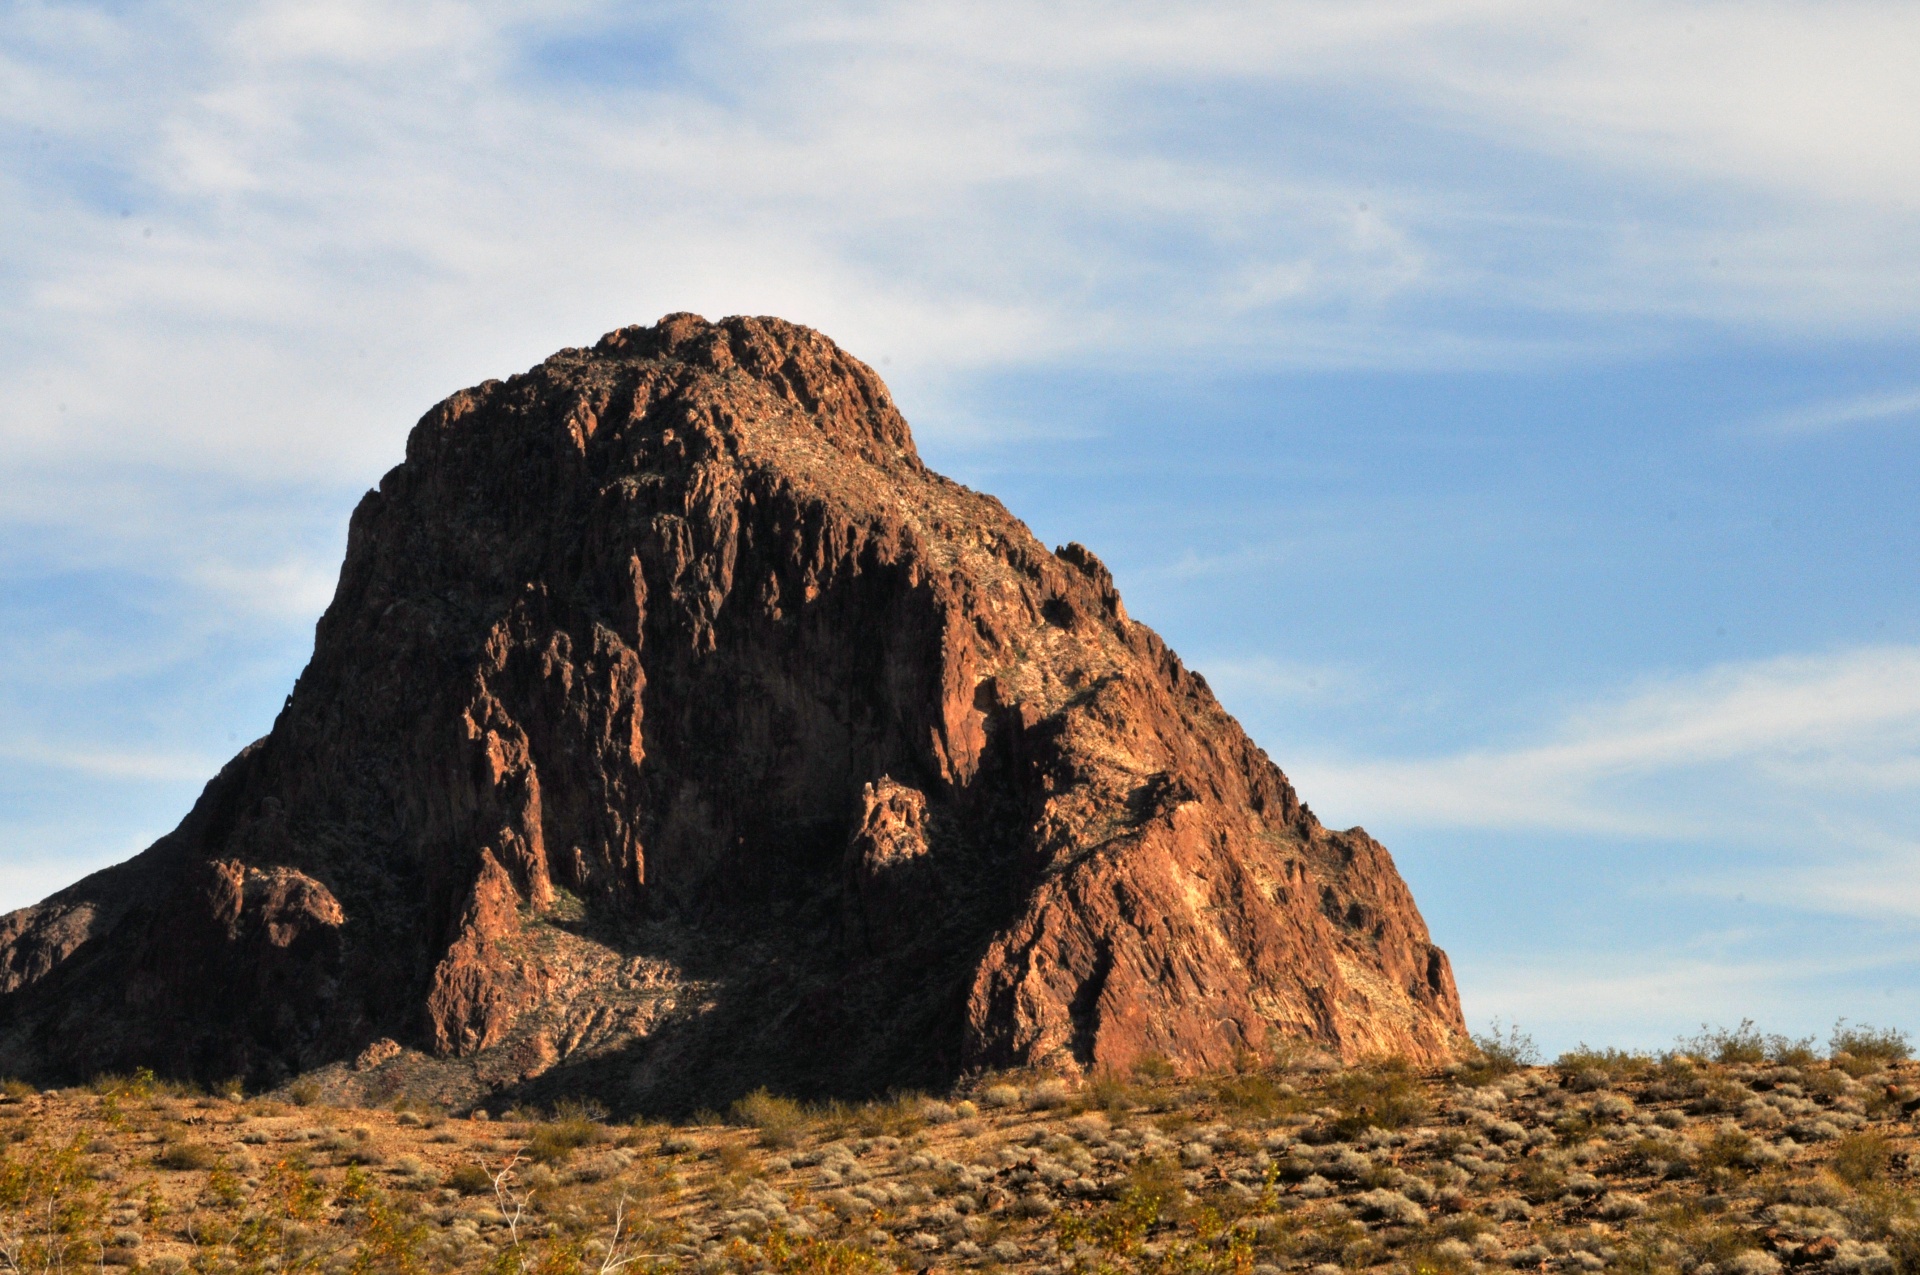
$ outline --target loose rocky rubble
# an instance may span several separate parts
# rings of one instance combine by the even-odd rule
[[[70,1224],[52,1247],[68,1264],[167,1270],[615,1270],[760,1271],[1017,1270],[1046,1275],[1107,1271],[1335,1274],[1360,1269],[1443,1275],[1502,1269],[1695,1275],[1903,1275],[1920,1268],[1920,1202],[1908,1169],[1920,1073],[1910,1062],[1727,1063],[1585,1054],[1552,1067],[1418,1074],[1400,1064],[1342,1070],[1268,1069],[1190,1080],[1101,1080],[1076,1088],[1040,1076],[992,1077],[947,1100],[914,1097],[810,1110],[761,1094],[737,1104],[730,1123],[608,1125],[581,1111],[475,1113],[473,1118],[171,1094],[131,1081],[15,1098],[1,1109],[0,1252],[20,1254],[58,1202]]]

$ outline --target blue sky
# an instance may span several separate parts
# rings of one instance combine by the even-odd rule
[[[16,3],[0,13],[0,846],[0,906],[20,906],[167,831],[225,756],[265,729],[308,653],[356,498],[399,458],[409,424],[446,392],[670,311],[775,313],[822,328],[886,375],[934,466],[998,495],[1051,543],[1081,539],[1111,564],[1130,605],[1204,673],[1330,824],[1363,824],[1392,847],[1458,973],[1470,1021],[1515,1020],[1544,1044],[1661,1045],[1704,1020],[1822,1034],[1837,1016],[1920,1028],[1920,510],[1913,497],[1920,433],[1920,12],[1900,3],[1556,3],[662,4]]]

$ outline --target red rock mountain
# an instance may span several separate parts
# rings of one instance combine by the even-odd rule
[[[354,511],[345,564],[307,666],[270,732],[226,765],[179,827],[142,854],[0,921],[0,1071],[51,1079],[133,1068],[268,1084],[321,1067],[364,1086],[425,1085],[452,1101],[590,1087],[619,1109],[685,1109],[758,1086],[815,1095],[941,1084],[976,1067],[1124,1068],[1146,1054],[1197,1070],[1303,1039],[1350,1057],[1387,1050],[1434,1062],[1465,1039],[1455,985],[1387,851],[1363,832],[1324,829],[1195,673],[1124,609],[1107,569],[1078,544],[1050,553],[996,501],[928,471],[879,377],[818,333],[773,319],[672,316],[451,396],[417,424],[402,463]]]

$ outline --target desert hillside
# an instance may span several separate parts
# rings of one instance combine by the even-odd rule
[[[17,1271],[125,1266],[148,1270],[881,1272],[895,1270],[1179,1273],[1370,1270],[1455,1275],[1497,1269],[1771,1275],[1787,1267],[1833,1275],[1902,1275],[1920,1266],[1920,1206],[1908,1168],[1920,1079],[1897,1033],[1854,1032],[1833,1056],[1746,1030],[1708,1034],[1689,1051],[1650,1056],[1586,1050],[1534,1067],[1496,1040],[1474,1061],[1427,1073],[1396,1061],[1346,1068],[1302,1058],[1185,1080],[1147,1059],[1128,1076],[1075,1085],[1033,1074],[993,1074],[952,1095],[809,1108],[762,1093],[686,1124],[612,1124],[582,1106],[450,1116],[402,1095],[380,1110],[323,1105],[310,1083],[264,1098],[189,1093],[142,1076],[41,1094],[14,1083],[0,1112],[0,1252]]]

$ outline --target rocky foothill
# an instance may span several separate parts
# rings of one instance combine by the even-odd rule
[[[45,1087],[112,1072],[268,1089],[310,1082],[329,1100],[371,1103],[396,1084],[451,1111],[577,1097],[629,1117],[724,1106],[761,1086],[808,1099],[859,1099],[906,1085],[939,1092],[986,1068],[1041,1068],[1069,1080],[1157,1059],[1188,1075],[1309,1043],[1349,1060],[1391,1051],[1424,1066],[1452,1059],[1466,1039],[1452,975],[1386,850],[1362,831],[1326,829],[1194,672],[1125,609],[1107,567],[1077,543],[1051,552],[996,501],[929,471],[881,379],[817,332],[773,319],[706,320],[682,313],[452,395],[417,423],[400,464],[354,510],[343,569],[307,665],[268,734],[230,761],[177,828],[139,856],[0,920],[0,1070]],[[262,1165],[318,1127],[309,1117],[214,1106],[207,1130],[265,1138]],[[416,1149],[426,1183],[494,1131],[451,1120]],[[861,1173],[935,1181],[863,1143]],[[791,1165],[767,1183],[817,1180]]]
[[[1164,1275],[1475,1274],[1500,1270],[1690,1275],[1909,1275],[1920,1268],[1920,1205],[1910,1164],[1920,1076],[1894,1033],[1865,1037],[1869,1050],[1820,1060],[1803,1047],[1763,1051],[1754,1036],[1725,1032],[1694,1055],[1643,1056],[1584,1050],[1541,1068],[1496,1051],[1434,1073],[1397,1060],[1342,1069],[1327,1058],[1284,1060],[1183,1080],[1161,1059],[1141,1058],[1129,1078],[991,1073],[948,1095],[806,1106],[761,1091],[682,1124],[609,1123],[588,1103],[451,1115],[404,1093],[381,1110],[329,1106],[311,1083],[270,1098],[195,1095],[142,1074],[44,1094],[13,1081],[0,1111],[0,1253],[36,1255],[42,1269],[113,1266],[159,1271],[663,1271],[854,1275],[923,1270]]]

